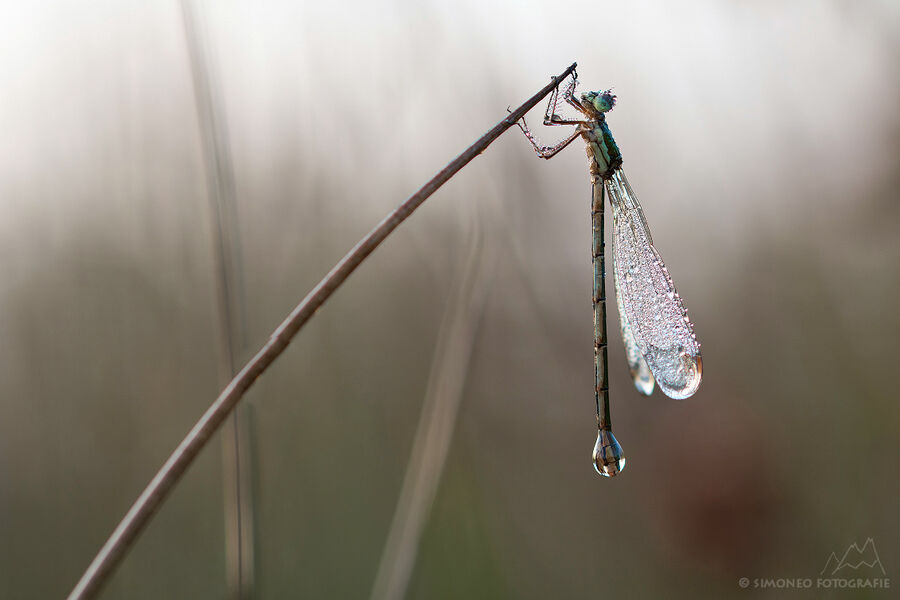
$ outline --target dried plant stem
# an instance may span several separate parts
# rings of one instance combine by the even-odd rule
[[[224,104],[222,98],[214,57],[201,20],[202,13],[197,11],[192,0],[182,0],[181,7],[205,171],[211,221],[212,253],[216,269],[220,351],[220,378],[223,385],[233,378],[246,345],[245,297],[236,201],[236,186]],[[223,501],[225,544],[225,567],[228,597],[234,600],[247,600],[253,595],[255,564],[255,518],[253,481],[255,468],[252,452],[252,429],[246,405],[235,410],[229,419],[228,434],[222,436],[223,458]]]
[[[416,561],[421,538],[447,461],[473,349],[493,279],[495,257],[492,240],[485,240],[477,213],[471,220],[469,251],[453,286],[440,329],[422,408],[401,490],[371,593],[370,600],[402,600],[405,596]]]
[[[296,334],[331,295],[380,243],[438,189],[544,98],[577,67],[573,64],[476,141],[390,214],[351,249],[294,309],[275,331],[263,347],[229,383],[186,436],[144,490],[108,539],[69,596],[69,600],[94,598],[168,494],[212,436],[217,431],[252,384],[284,350]]]

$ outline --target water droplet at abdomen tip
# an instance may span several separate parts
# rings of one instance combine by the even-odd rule
[[[593,452],[593,460],[596,471],[601,475],[607,477],[612,477],[616,475],[624,469],[626,461],[623,450],[611,431],[607,430],[599,430],[597,440]]]

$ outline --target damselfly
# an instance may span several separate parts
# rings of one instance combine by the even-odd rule
[[[625,456],[611,429],[608,394],[604,232],[604,196],[608,194],[613,216],[613,249],[614,277],[621,330],[627,360],[635,386],[640,393],[650,396],[656,383],[668,397],[682,399],[693,395],[700,383],[702,374],[700,347],[685,309],[658,251],[654,246],[642,209],[623,172],[621,154],[604,117],[615,105],[616,97],[611,91],[583,93],[576,98],[577,75],[573,75],[560,97],[558,85],[551,95],[544,117],[544,125],[553,126],[575,125],[575,131],[556,146],[539,146],[523,119],[519,125],[539,156],[549,160],[579,136],[586,141],[592,187],[593,267],[594,273],[593,298],[595,346],[595,397],[597,408],[598,436],[593,452],[594,466],[601,475],[614,476],[625,467]],[[576,110],[585,118],[570,119],[559,115],[560,99]]]

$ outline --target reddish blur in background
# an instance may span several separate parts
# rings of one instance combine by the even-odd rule
[[[887,577],[900,577],[897,368],[900,327],[900,170],[900,9],[893,1],[667,2],[365,2],[199,2],[195,6],[233,163],[248,338],[240,357],[249,358],[288,311],[370,227],[489,127],[576,59],[585,89],[614,88],[620,103],[609,116],[633,186],[703,344],[704,383],[688,401],[640,397],[630,384],[611,302],[610,380],[613,423],[628,458],[627,470],[611,481],[596,476],[589,458],[594,439],[589,188],[586,158],[578,143],[551,162],[538,161],[518,131],[512,129],[428,201],[337,293],[252,391],[247,402],[255,431],[258,596],[364,599],[371,589],[408,461],[440,330],[467,257],[481,258],[490,272],[485,302],[474,329],[452,444],[414,565],[407,598],[781,597],[787,590],[741,590],[738,578],[817,578],[829,555],[872,537]],[[220,389],[216,275],[207,181],[182,8],[176,3],[7,3],[0,13],[0,597],[47,598],[67,594],[120,517]],[[104,591],[104,598],[225,597],[222,452],[218,436],[164,506]]]

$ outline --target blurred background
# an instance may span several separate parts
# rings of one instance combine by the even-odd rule
[[[246,362],[286,314],[359,238],[460,151],[575,60],[583,90],[613,87],[620,101],[609,117],[633,185],[703,345],[704,383],[688,401],[640,397],[629,382],[614,303],[610,303],[610,380],[613,427],[628,456],[628,469],[611,481],[596,476],[589,458],[596,434],[593,396],[589,177],[580,141],[552,161],[539,161],[517,129],[510,130],[426,203],[345,284],[251,391],[246,405],[255,527],[253,597],[388,598],[372,586],[392,570],[391,523],[415,526],[393,594],[405,598],[491,598],[871,596],[871,591],[742,590],[738,578],[816,578],[830,555],[872,537],[887,577],[900,577],[899,407],[893,383],[900,331],[900,169],[900,5],[890,0],[765,2],[640,0],[628,2],[350,2],[4,2],[0,11],[0,598],[53,598],[68,593],[114,526],[222,387],[223,327],[215,190],[224,180],[232,208],[231,267],[243,309],[231,319],[245,333],[233,353]],[[225,511],[227,455],[219,435],[203,453],[105,587],[102,598],[233,598],[227,576]],[[403,481],[431,478],[419,505],[397,507]],[[535,127],[548,143],[563,133]],[[529,122],[539,126],[542,103]]]

